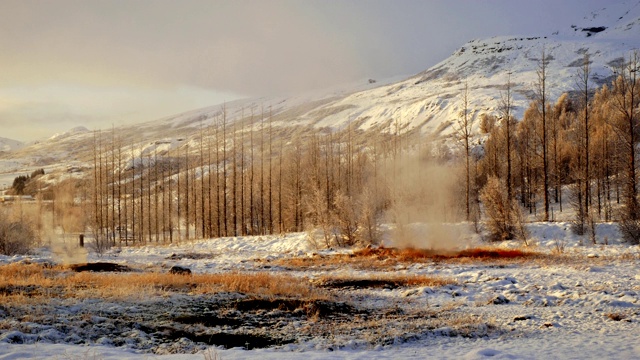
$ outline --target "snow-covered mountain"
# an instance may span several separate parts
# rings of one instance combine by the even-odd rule
[[[463,88],[468,83],[470,106],[476,117],[483,113],[496,113],[501,92],[510,76],[514,95],[516,116],[521,117],[533,96],[541,52],[546,53],[550,61],[547,67],[549,99],[554,99],[567,92],[575,89],[576,75],[586,53],[590,55],[593,86],[601,85],[611,80],[615,66],[620,65],[633,50],[640,48],[640,0],[606,3],[607,6],[590,12],[578,23],[570,24],[559,30],[551,30],[547,36],[498,36],[487,39],[469,41],[448,58],[425,71],[401,81],[360,91],[328,93],[322,95],[242,100],[227,104],[227,116],[230,121],[248,116],[251,108],[259,119],[262,109],[276,115],[274,125],[301,124],[340,129],[351,123],[362,129],[377,127],[382,129],[396,127],[406,130],[418,129],[424,134],[444,138],[453,131],[452,125],[460,114]],[[190,124],[195,127],[212,119],[221,111],[221,105],[162,120],[176,128]]]
[[[592,63],[592,82],[599,85],[611,79],[614,67],[624,61],[632,50],[640,48],[640,2],[634,1],[613,4],[609,7],[592,12],[578,24],[568,24],[563,31],[555,31],[547,36],[539,37],[515,36],[500,36],[487,39],[470,41],[448,58],[424,72],[400,82],[368,91],[356,93],[319,107],[301,117],[322,126],[344,126],[347,122],[360,120],[362,128],[394,120],[410,128],[420,128],[423,133],[440,136],[450,134],[452,130],[451,124],[457,118],[461,108],[462,93],[466,81],[469,86],[470,108],[476,111],[476,115],[483,113],[496,113],[501,91],[510,73],[514,94],[517,116],[521,117],[531,98],[537,77],[536,72],[543,49],[551,60],[548,66],[548,88],[552,99],[575,88],[575,76],[585,53],[589,53]]]
[[[453,125],[462,107],[462,94],[466,82],[469,88],[469,105],[476,119],[483,113],[496,113],[501,93],[509,77],[512,84],[516,116],[521,117],[533,95],[536,73],[543,49],[550,60],[547,68],[549,97],[552,101],[563,93],[575,89],[577,71],[586,52],[590,55],[593,87],[611,81],[614,67],[624,62],[632,51],[640,48],[640,0],[611,3],[607,2],[605,7],[591,11],[579,22],[567,24],[559,29],[550,29],[547,36],[512,35],[472,40],[462,46],[448,58],[425,71],[400,81],[375,82],[364,80],[359,83],[325,91],[285,96],[238,100],[224,105],[228,125],[239,128],[259,125],[260,119],[271,117],[273,127],[288,128],[298,125],[303,128],[318,128],[343,129],[349,124],[355,128],[394,132],[416,130],[444,141],[453,133]],[[223,105],[219,104],[142,124],[117,128],[118,142],[126,146],[134,145],[141,151],[157,148],[159,143],[180,146],[187,143],[190,137],[198,136],[201,127],[220,121]],[[25,167],[32,163],[38,166],[55,161],[90,160],[94,135],[83,128],[78,128],[11,153],[12,158],[23,158]],[[289,132],[283,131],[281,136],[289,136]],[[474,130],[479,128],[476,120]]]
[[[70,137],[79,134],[87,133],[91,131],[86,128],[86,127],[82,126],[78,126],[73,128],[68,131],[62,133],[58,133],[52,136],[49,140],[58,140]]]

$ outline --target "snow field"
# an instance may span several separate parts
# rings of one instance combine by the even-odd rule
[[[348,266],[308,268],[283,266],[291,258],[348,254],[350,250],[317,250],[312,248],[304,233],[273,236],[214,239],[178,245],[133,247],[114,250],[101,258],[90,253],[88,261],[107,260],[140,268],[167,268],[173,265],[188,266],[196,273],[242,271],[290,274],[305,280],[326,277],[374,278],[392,274],[399,276],[426,275],[454,279],[454,285],[430,286],[337,289],[348,303],[360,308],[396,311],[400,316],[389,314],[360,331],[354,330],[367,322],[354,318],[351,324],[340,321],[327,327],[327,337],[306,337],[304,341],[263,349],[248,350],[210,347],[208,351],[224,359],[263,358],[267,359],[308,357],[312,359],[413,358],[471,359],[606,358],[632,359],[640,357],[637,329],[640,318],[640,248],[620,243],[614,225],[600,224],[598,228],[599,239],[608,237],[609,245],[593,245],[571,233],[567,223],[529,224],[533,245],[529,248],[546,255],[540,258],[511,261],[430,261],[384,265],[384,261],[368,269]],[[177,339],[174,349],[165,347],[162,355],[149,355],[150,335],[141,329],[128,329],[115,343],[110,332],[120,330],[112,317],[122,313],[144,315],[143,308],[153,306],[151,301],[138,304],[86,300],[71,306],[54,302],[51,307],[69,312],[58,316],[72,326],[79,324],[68,319],[81,315],[87,325],[62,332],[55,325],[12,323],[23,331],[0,329],[0,359],[35,358],[83,358],[87,356],[102,359],[158,358],[163,359],[203,359],[205,354],[169,354],[177,349],[202,349]],[[41,255],[0,257],[3,264],[19,261],[54,261],[50,252],[43,251]],[[433,313],[450,323],[427,331],[428,321],[402,318],[412,314],[423,316]],[[176,311],[194,299],[178,295],[172,300],[175,307],[164,311]],[[306,325],[304,320],[290,323],[283,327],[287,333],[300,332]],[[552,255],[559,239],[565,242],[564,253]],[[498,245],[507,248],[521,247],[519,243],[507,242]],[[0,312],[5,324],[13,322]]]

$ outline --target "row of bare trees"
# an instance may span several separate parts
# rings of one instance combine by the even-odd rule
[[[366,133],[351,125],[340,131],[321,129],[273,126],[273,115],[262,112],[258,117],[252,112],[229,124],[224,107],[216,116],[200,119],[200,132],[189,139],[160,141],[147,144],[124,144],[118,131],[94,133],[93,170],[90,226],[98,240],[108,243],[138,244],[174,242],[199,238],[268,234],[319,229],[318,241],[327,246],[351,244],[360,241],[370,243],[379,241],[379,221],[389,201],[381,173],[381,164],[406,150],[411,147],[410,132],[402,133],[397,123]]]

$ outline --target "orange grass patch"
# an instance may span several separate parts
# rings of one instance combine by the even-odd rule
[[[476,261],[501,263],[519,261],[525,259],[546,259],[545,254],[517,249],[504,249],[489,247],[476,248],[458,251],[440,251],[410,248],[381,248],[368,248],[357,250],[350,254],[340,254],[324,256],[318,255],[311,257],[300,257],[276,260],[276,264],[293,268],[312,269],[326,269],[339,268],[345,265],[360,269],[377,269],[381,270],[390,268],[400,264],[415,263],[421,263],[437,261],[468,263]]]
[[[0,299],[9,300],[18,298],[45,299],[52,297],[61,298],[96,298],[141,299],[151,296],[161,296],[173,292],[196,294],[210,294],[220,292],[236,292],[264,297],[323,297],[321,292],[306,281],[287,275],[274,275],[266,273],[244,273],[196,274],[188,276],[154,272],[136,273],[100,273],[86,272],[76,273],[59,266],[48,268],[35,264],[11,264],[0,266]]]

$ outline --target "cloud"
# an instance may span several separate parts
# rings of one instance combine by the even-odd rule
[[[335,40],[335,33],[324,24],[317,23],[312,12],[296,2],[282,1],[269,2],[163,1],[73,1],[39,2],[10,0],[0,5],[0,21],[5,30],[0,33],[0,43],[3,49],[0,59],[1,68],[12,70],[0,74],[2,80],[20,84],[50,81],[168,87],[189,85],[212,89],[222,89],[245,94],[260,94],[326,86],[358,73],[361,65],[349,44]]]
[[[152,120],[177,113],[207,106],[238,98],[237,94],[213,91],[195,87],[183,86],[170,91],[162,89],[148,89],[136,87],[79,85],[66,85],[44,86],[33,88],[28,86],[0,89],[0,120],[1,136],[19,140],[33,140],[49,137],[55,133],[65,131],[80,125],[93,129],[107,128],[113,125],[117,126]]]

